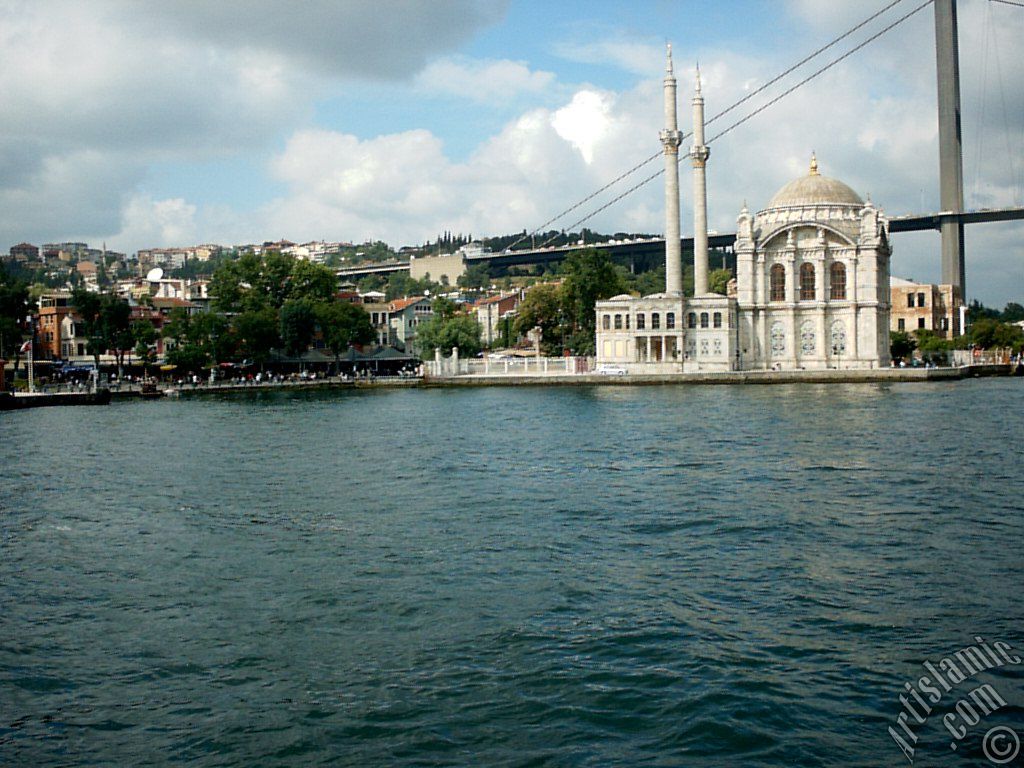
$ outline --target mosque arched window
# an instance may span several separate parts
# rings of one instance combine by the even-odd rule
[[[660,329],[660,314],[654,311],[651,315],[651,329]]]
[[[721,312],[715,312],[713,315],[713,328],[722,328],[722,316]]]
[[[709,316],[707,312],[701,312],[700,315],[700,328],[709,328]]]
[[[610,315],[605,314],[602,318],[602,330],[609,330],[611,325],[611,319]]]
[[[623,320],[621,314],[616,314],[614,317],[614,328],[617,330],[621,330],[623,327]]]
[[[840,262],[834,262],[830,268],[830,299],[837,300],[844,300],[847,298],[846,285],[846,268],[844,263]]]
[[[646,322],[646,316],[642,313],[638,313],[636,317],[636,330],[644,330]]]
[[[666,329],[675,329],[675,312],[670,312],[666,314],[666,323],[665,325]]]
[[[785,267],[781,264],[774,264],[770,270],[770,301],[785,301]]]
[[[800,300],[813,300],[816,298],[815,293],[815,270],[813,264],[804,262],[800,268]]]
[[[688,328],[697,328],[697,315],[693,312],[689,312],[687,318],[687,322]]]

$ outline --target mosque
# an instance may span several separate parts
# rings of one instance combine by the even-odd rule
[[[808,174],[783,186],[761,210],[752,215],[745,206],[737,219],[737,274],[726,295],[709,292],[706,176],[709,149],[704,142],[704,106],[699,73],[693,102],[694,142],[688,153],[694,170],[694,295],[686,298],[682,291],[678,164],[681,139],[676,112],[676,83],[669,46],[664,81],[665,129],[660,132],[665,164],[666,291],[638,298],[623,294],[597,303],[597,365],[620,367],[634,373],[677,373],[755,370],[867,369],[889,367],[889,263],[888,218],[844,183],[821,175],[812,153]]]

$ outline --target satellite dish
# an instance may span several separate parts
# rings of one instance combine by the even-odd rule
[[[155,267],[148,272],[147,277],[148,282],[155,282],[160,281],[163,277],[163,269],[159,267]]]

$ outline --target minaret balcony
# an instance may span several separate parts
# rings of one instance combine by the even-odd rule
[[[675,130],[664,129],[660,131],[659,136],[662,144],[667,147],[676,148],[680,146],[682,139],[681,131]]]

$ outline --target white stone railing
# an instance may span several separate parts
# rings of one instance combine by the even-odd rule
[[[577,375],[594,372],[594,357],[519,357],[497,358],[486,357],[480,358],[460,359],[457,350],[453,350],[453,355],[447,358],[436,355],[434,361],[424,361],[425,374],[429,377],[442,378],[457,376],[529,377]]]
[[[987,350],[977,349],[969,350],[952,350],[954,366],[1002,364],[1010,364],[1015,359],[1011,349],[991,349]]]

